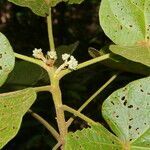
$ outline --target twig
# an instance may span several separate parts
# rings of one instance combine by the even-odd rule
[[[57,131],[44,119],[42,117],[31,110],[28,110],[28,113],[30,113],[32,117],[33,117],[37,120],[44,126],[45,126],[45,127],[53,136],[58,142],[59,140],[59,135]]]
[[[106,55],[101,56],[87,61],[79,64],[76,70],[78,70],[86,67],[101,61],[108,59],[110,56],[110,54],[106,54]],[[59,75],[59,78],[61,78],[67,74],[73,72],[71,70],[67,69],[66,70],[62,70]]]
[[[62,105],[61,109],[62,107],[62,109],[71,113],[74,114],[74,115],[79,117],[91,125],[93,125],[98,124],[91,119],[81,113],[70,107],[65,105]]]
[[[61,143],[59,141],[53,148],[52,150],[57,150],[61,145]]]
[[[98,89],[98,91],[97,91],[86,101],[85,102],[78,110],[80,112],[85,108],[86,108],[87,105],[96,97],[105,89],[108,85],[116,79],[120,72],[115,74],[105,83],[105,84]],[[73,121],[75,119],[73,117],[71,118],[67,121],[67,127],[69,127]]]

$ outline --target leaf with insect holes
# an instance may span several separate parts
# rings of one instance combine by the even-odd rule
[[[143,147],[143,150],[146,149],[150,149],[150,97],[150,77],[146,77],[148,78],[141,79],[128,84],[127,86],[116,91],[111,95],[107,98],[103,104],[102,109],[103,116],[113,131],[119,138],[122,142],[126,143],[130,143],[133,148],[137,146],[137,149],[139,146],[139,149]]]
[[[150,93],[150,76],[133,82],[111,94],[104,102],[102,108],[103,117],[109,125],[112,130],[114,134],[111,133],[105,128],[101,125],[97,124],[98,125],[92,125],[91,128],[83,129],[82,131],[78,131],[74,133],[69,133],[66,138],[65,150],[74,150],[78,149],[87,150],[101,150],[99,149],[106,150],[140,150],[138,149],[145,150],[150,150]]]
[[[124,46],[131,46],[136,45],[139,43],[145,42],[149,43],[150,35],[150,6],[150,0],[102,0],[102,1],[99,14],[100,18],[100,23],[104,31],[109,38],[116,44]]]
[[[13,70],[15,61],[15,57],[11,46],[9,42],[5,36],[1,33],[0,34],[0,85],[1,87],[7,78],[9,73]]]
[[[36,93],[33,89],[29,88],[28,89],[22,90],[15,92],[8,93],[4,94],[0,94],[0,149],[8,143],[11,139],[15,137],[18,132],[19,129],[22,121],[22,118],[34,102],[36,99]]]
[[[84,0],[8,0],[11,2],[15,4],[23,7],[27,7],[31,9],[34,13],[40,16],[46,17],[49,13],[49,8],[52,7],[56,6],[58,3],[63,2],[68,2],[68,4],[72,4],[76,3],[79,4]]]

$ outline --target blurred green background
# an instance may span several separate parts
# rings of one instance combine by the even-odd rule
[[[66,5],[65,3],[61,3],[55,8],[53,8],[53,22],[55,42],[57,47],[74,43],[79,40],[79,44],[73,55],[74,55],[80,63],[91,58],[88,52],[88,47],[92,47],[99,49],[112,42],[106,37],[99,24],[99,20],[98,13],[100,4],[100,0],[86,0],[80,5]],[[0,31],[6,35],[10,42],[15,52],[31,56],[33,48],[41,48],[46,52],[49,48],[47,33],[46,19],[33,14],[30,9],[16,6],[4,0],[0,0]],[[76,71],[62,79],[61,83],[61,87],[63,95],[63,103],[77,109],[83,104],[85,100],[110,78],[116,70],[113,70],[99,63],[78,71]],[[16,137],[3,148],[3,150],[50,150],[56,143],[56,142],[43,126],[28,114],[25,116],[20,130]],[[0,88],[0,92],[4,92],[17,90],[32,86],[32,87],[37,86],[45,85],[49,84],[48,78],[44,71],[37,66],[17,60],[15,69],[10,75],[5,85]],[[101,93],[83,112],[85,114],[92,119],[101,123],[106,126],[107,126],[101,115],[101,106],[103,102],[112,92],[121,87],[134,80],[142,77],[141,75],[126,73],[121,73],[118,78]],[[47,93],[40,93],[36,102],[32,107],[32,110],[38,113],[54,126],[57,129],[55,117],[55,112],[51,96]],[[86,127],[88,127],[86,123],[78,118],[77,117],[69,129],[71,131],[81,130]],[[71,116],[70,114],[66,114],[67,118]]]

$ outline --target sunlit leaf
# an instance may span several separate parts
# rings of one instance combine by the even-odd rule
[[[119,138],[119,139],[125,143],[130,143],[133,147],[135,146],[140,149],[150,149],[150,135],[148,136],[150,128],[150,85],[150,77],[149,77],[135,81],[120,89],[116,91],[111,95],[107,98],[107,100],[103,103],[102,110],[103,115],[110,127],[113,131]]]
[[[125,47],[116,45],[112,45],[111,44],[110,49],[113,53],[126,58],[126,59],[139,63],[144,64],[146,66],[150,67],[150,49],[149,47],[137,46],[123,46]]]
[[[0,86],[4,83],[7,78],[8,75],[13,69],[15,61],[15,57],[11,46],[9,42],[5,36],[1,33],[0,34]]]
[[[66,138],[65,150],[74,150],[78,149],[87,150],[141,150],[139,149],[146,150],[150,150],[150,114],[149,116],[150,110],[150,77],[149,77],[135,81],[120,89],[116,91],[105,100],[102,107],[102,111],[104,118],[107,122],[115,135],[111,133],[101,125],[97,124],[98,125],[91,126],[91,128],[83,129],[82,131],[78,131],[74,133],[69,133]]]
[[[36,98],[36,94],[34,90],[29,88],[29,89],[22,90],[20,91],[3,94],[0,94],[0,149],[8,143],[11,139],[15,137],[18,132],[19,129],[22,121],[22,118],[27,111],[31,106],[35,100]]]
[[[74,133],[69,133],[66,139],[66,141],[65,150],[99,150],[123,150],[122,147],[121,142],[117,138],[101,125],[99,124],[97,125],[91,126],[91,128],[83,129],[82,131],[78,131]]]
[[[100,16],[100,22],[103,29],[107,36],[116,44],[124,46],[131,46],[136,45],[142,43],[149,43],[150,35],[150,6],[150,1],[148,0],[102,0],[102,1],[99,14]]]

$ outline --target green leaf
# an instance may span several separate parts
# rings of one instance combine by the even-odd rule
[[[45,70],[44,70],[39,66],[29,62],[23,61],[17,61],[15,65],[14,69],[10,75],[10,79],[9,77],[6,84],[12,85],[18,87],[20,86],[24,87],[34,85],[40,80],[43,79],[45,74],[46,74]]]
[[[116,91],[111,95],[110,95],[107,99],[103,104],[102,109],[103,116],[113,131],[119,138],[119,139],[125,143],[130,143],[134,150],[135,149],[140,149],[144,150],[146,149],[150,149],[150,119],[150,89],[150,77],[149,77],[135,81],[120,89]]]
[[[139,63],[144,64],[146,66],[150,67],[150,48],[141,46],[142,47],[138,46],[123,46],[125,47],[116,45],[112,45],[111,44],[110,49],[113,53],[126,58],[126,59]]]
[[[0,47],[0,86],[2,86],[5,81],[6,80],[8,75],[13,69],[15,61],[15,57],[11,46],[9,42],[5,36],[1,33],[0,34],[0,44],[1,42]]]
[[[97,125],[91,126],[91,128],[83,129],[82,131],[78,131],[74,133],[69,133],[67,136],[66,141],[65,150],[76,150],[80,149],[85,150],[117,150],[122,150],[122,147],[121,142],[117,138],[101,125],[99,124]]]
[[[20,91],[3,94],[0,94],[0,149],[8,143],[11,139],[15,137],[18,132],[19,129],[22,121],[22,118],[34,102],[36,98],[36,94],[34,90],[30,88],[28,89],[22,90]]]
[[[98,125],[91,126],[91,128],[83,129],[82,131],[78,131],[74,133],[69,133],[66,138],[65,150],[74,150],[78,149],[87,150],[150,150],[150,114],[149,116],[150,110],[150,102],[149,104],[150,96],[150,76],[133,82],[122,88],[116,91],[105,100],[102,107],[102,111],[104,118],[107,122],[112,130],[114,134],[111,133],[101,125],[97,124]]]
[[[63,62],[62,58],[62,54],[66,53],[72,55],[70,54],[74,54],[73,53],[77,48],[79,44],[78,40],[77,42],[76,42],[72,44],[66,45],[62,45],[60,46],[56,49],[57,53],[57,60],[55,64],[58,68]]]
[[[146,75],[150,75],[150,67],[149,67],[145,65],[144,64],[144,63],[135,62],[126,58],[126,57],[119,55],[110,52],[108,47],[104,48],[106,47],[103,48],[99,51],[95,49],[91,48],[89,48],[89,53],[93,58],[101,56],[108,53],[111,53],[110,58],[101,62],[99,62],[111,68],[116,69],[123,71],[131,72],[134,73]],[[136,57],[135,55],[131,56],[135,59]],[[139,57],[141,57],[140,54],[141,53],[143,52],[139,52]],[[129,50],[128,53],[130,53]]]
[[[147,42],[149,43],[150,35],[150,6],[150,1],[148,0],[102,0],[102,1],[99,14],[100,18],[100,22],[103,29],[107,36],[116,44],[124,46],[132,46],[142,42],[142,41]]]
[[[68,2],[68,4],[72,4],[76,3],[79,4],[84,0],[7,0],[17,5],[30,8],[34,13],[40,16],[41,16],[45,17],[48,13],[49,15],[49,8],[52,7],[56,6],[59,3],[65,1],[63,2]]]
[[[45,0],[7,0],[17,5],[30,8],[31,10],[32,8],[32,11],[36,14],[40,16],[46,16],[46,13],[47,15],[49,11],[49,7],[46,3]]]
[[[57,5],[58,3],[63,2],[67,2],[69,4],[79,4],[85,0],[51,0],[50,2],[50,6],[53,7]]]

